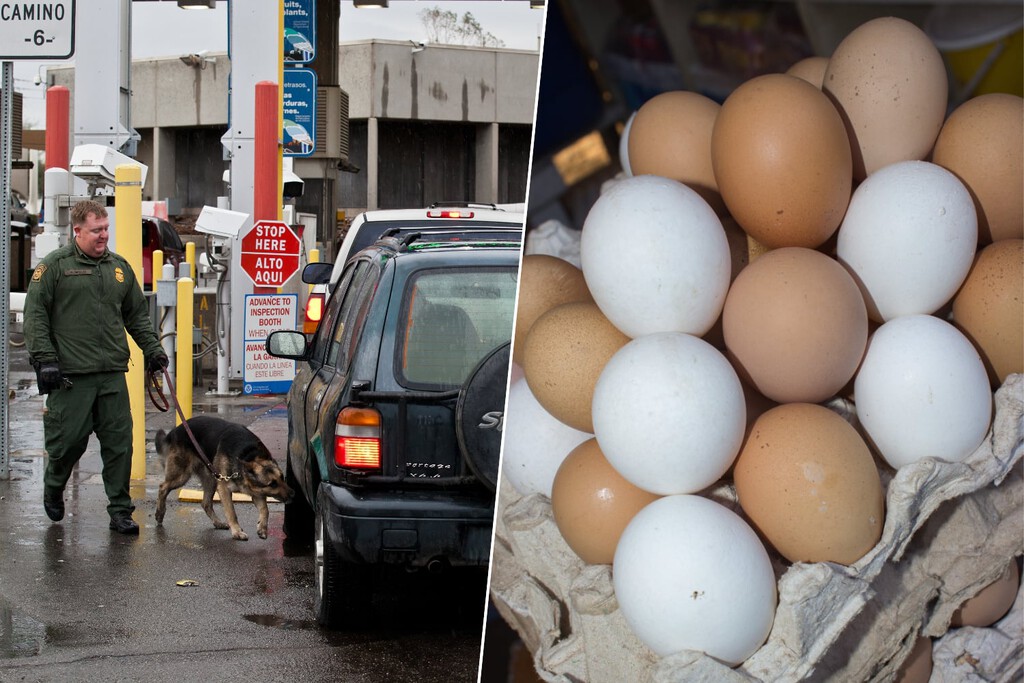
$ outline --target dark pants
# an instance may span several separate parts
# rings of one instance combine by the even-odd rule
[[[129,492],[131,469],[133,431],[129,397],[124,372],[109,372],[72,376],[73,388],[52,391],[46,400],[47,411],[44,417],[45,445],[48,457],[44,478],[45,494],[55,494],[63,491],[75,466],[86,449],[90,434],[95,433],[100,443],[104,489],[109,502],[107,508],[109,514],[131,513],[134,509]]]

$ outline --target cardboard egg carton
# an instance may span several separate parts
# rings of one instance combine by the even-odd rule
[[[949,629],[951,616],[962,603],[999,578],[1012,558],[1024,553],[1024,474],[1018,464],[1024,452],[1024,376],[1011,375],[995,394],[995,416],[986,441],[961,464],[927,459],[882,476],[887,487],[885,528],[878,544],[854,565],[775,562],[779,601],[772,632],[764,645],[735,670],[699,652],[686,651],[661,659],[637,639],[618,610],[608,565],[587,565],[565,544],[553,520],[549,500],[541,494],[522,497],[506,483],[502,485],[496,526],[491,586],[492,602],[533,654],[538,673],[547,681],[619,682],[627,681],[743,683],[818,680],[843,681],[893,681],[920,634],[933,638],[933,681],[1020,681],[1024,658],[1024,599],[1019,595],[1010,613],[993,627]],[[733,486],[724,483],[704,494],[738,511]]]

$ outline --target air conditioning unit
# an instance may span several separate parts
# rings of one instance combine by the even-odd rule
[[[317,88],[316,109],[316,142],[312,158],[347,159],[349,155],[349,95],[338,86],[321,86]]]

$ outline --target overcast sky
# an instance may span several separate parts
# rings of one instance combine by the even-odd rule
[[[356,9],[349,0],[341,0],[340,41],[375,38],[426,41],[426,32],[418,13],[436,6],[456,13],[460,17],[469,11],[485,30],[503,41],[507,48],[537,50],[543,26],[544,11],[531,9],[527,0],[391,0],[389,8],[376,10]],[[219,0],[215,10],[180,10],[174,2],[132,2],[132,58],[179,56],[204,50],[227,51],[227,1]],[[25,128],[45,128],[45,66],[64,62],[14,62],[15,89],[23,94]],[[34,84],[37,75],[44,81],[41,85]],[[84,3],[78,2],[79,12]]]

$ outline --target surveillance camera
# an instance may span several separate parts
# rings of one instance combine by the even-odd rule
[[[148,167],[134,159],[111,148],[100,144],[85,144],[74,147],[69,165],[72,174],[91,183],[100,182],[111,184],[115,181],[116,168],[121,165],[132,165],[139,166],[141,170],[141,184],[145,184]]]
[[[304,181],[292,171],[287,169],[283,169],[283,190],[282,194],[284,198],[288,199],[302,196],[304,187]]]
[[[195,228],[198,232],[224,238],[233,238],[237,236],[243,226],[249,220],[250,214],[212,207],[207,205],[203,207],[196,221]]]
[[[38,72],[34,78],[34,83],[37,87],[38,86],[42,84],[42,79],[39,75]]]

